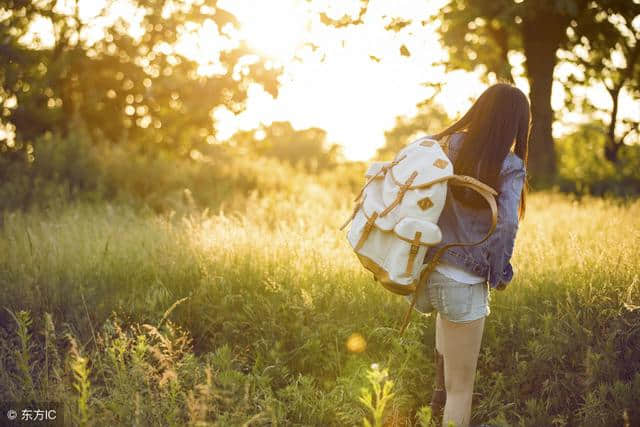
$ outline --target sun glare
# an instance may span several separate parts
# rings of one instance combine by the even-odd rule
[[[309,16],[305,7],[305,2],[294,0],[263,1],[241,0],[228,0],[219,3],[224,7],[236,15],[240,23],[240,34],[256,52],[272,59],[277,62],[284,64],[291,61],[297,50],[304,42]]]

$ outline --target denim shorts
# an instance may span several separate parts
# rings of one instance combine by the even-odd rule
[[[414,308],[423,315],[437,311],[444,318],[452,322],[463,323],[474,321],[490,314],[489,301],[490,303],[489,286],[487,282],[472,284],[460,283],[434,270],[420,290]],[[414,295],[406,295],[406,299],[410,304]]]

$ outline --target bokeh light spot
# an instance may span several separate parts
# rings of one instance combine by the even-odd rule
[[[366,349],[367,343],[365,339],[361,334],[357,333],[352,333],[346,341],[346,346],[349,352],[356,353],[362,353]]]

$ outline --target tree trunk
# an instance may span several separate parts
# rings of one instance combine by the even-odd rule
[[[551,98],[553,78],[553,72],[557,61],[556,52],[560,45],[563,38],[566,26],[562,19],[547,15],[540,15],[531,21],[523,22],[522,27],[523,48],[526,59],[525,63],[530,87],[530,95],[532,118],[528,165],[529,176],[536,185],[545,186],[551,183],[555,177],[557,171],[556,158],[552,135],[553,111],[551,105]]]
[[[613,107],[610,118],[610,122],[607,134],[607,141],[604,150],[605,158],[609,161],[615,164],[618,160],[618,151],[623,142],[621,140],[619,145],[615,137],[615,129],[618,117],[618,104],[620,89],[620,87],[615,87],[612,89],[607,88],[612,99]]]

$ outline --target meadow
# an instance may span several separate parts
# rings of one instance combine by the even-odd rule
[[[206,187],[224,202],[203,208],[196,191],[178,192],[167,209],[152,209],[153,202],[137,205],[120,198],[104,199],[81,198],[18,210],[5,210],[0,221],[0,401],[61,401],[66,423],[73,425],[362,425],[365,419],[374,425],[431,425],[428,405],[433,381],[434,318],[414,313],[408,329],[401,338],[397,328],[408,304],[378,286],[357,262],[338,227],[349,214],[360,170],[310,176],[297,169],[275,169],[259,175],[262,181],[246,191]],[[490,422],[500,426],[605,426],[640,425],[640,201],[581,197],[548,192],[531,194],[527,214],[520,228],[513,261],[516,276],[504,292],[493,291],[478,368],[473,406],[473,422]],[[246,182],[236,169],[234,179]]]
[[[414,313],[404,336],[398,330],[408,307],[406,300],[382,289],[360,265],[339,228],[351,212],[367,165],[359,159],[387,160],[418,135],[438,133],[465,115],[473,121],[457,129],[485,135],[490,145],[515,134],[532,189],[513,258],[516,279],[503,291],[492,292],[476,379],[471,422],[502,426],[640,426],[640,67],[640,0],[484,1],[405,1],[215,0],[0,1],[0,411],[0,426],[18,403],[36,408],[56,406],[59,426],[439,426],[429,407],[434,377],[434,317]],[[464,113],[491,84],[511,81],[529,100],[529,110],[505,95]],[[526,131],[531,138],[527,152],[521,142]]]

